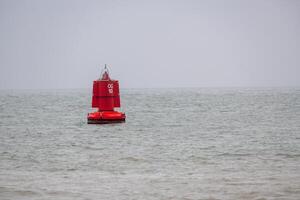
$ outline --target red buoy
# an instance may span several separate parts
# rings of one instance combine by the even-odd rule
[[[125,113],[114,111],[114,108],[120,107],[119,83],[119,81],[110,79],[108,70],[105,64],[105,67],[102,73],[102,77],[99,79],[94,81],[93,84],[93,88],[92,107],[94,108],[98,108],[98,112],[89,113],[87,117],[88,123],[89,124],[97,124],[114,123],[125,122],[125,117],[126,119]]]

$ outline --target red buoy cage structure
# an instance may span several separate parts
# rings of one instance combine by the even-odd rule
[[[126,119],[125,113],[120,112],[113,110],[116,108],[120,108],[120,103],[119,84],[118,80],[114,80],[110,79],[109,72],[105,64],[105,68],[102,72],[102,76],[100,79],[93,81],[93,86],[92,107],[98,109],[98,111],[88,114],[87,119],[89,124],[99,124],[114,123],[125,122],[125,117]]]

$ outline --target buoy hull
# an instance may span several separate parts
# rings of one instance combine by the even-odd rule
[[[110,78],[108,70],[105,64],[105,67],[102,73],[102,78],[98,79],[93,82],[93,86],[92,107],[98,109],[98,112],[89,113],[87,117],[87,124],[101,124],[116,123],[120,123],[125,122],[125,117],[126,119],[125,113],[114,111],[115,108],[120,108],[121,104],[120,103],[119,82]]]
[[[114,111],[99,111],[97,112],[89,113],[87,117],[87,123],[90,124],[103,124],[116,123],[120,123],[125,122],[125,118],[126,118],[125,114],[120,112]]]

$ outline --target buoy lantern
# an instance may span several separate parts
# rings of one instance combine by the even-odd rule
[[[103,70],[101,78],[93,82],[93,86],[92,107],[94,108],[98,108],[98,112],[89,113],[87,117],[88,124],[99,124],[116,123],[125,122],[125,117],[126,119],[125,113],[114,111],[114,108],[120,108],[120,103],[119,84],[118,80],[114,80],[110,79],[109,72],[105,64],[105,68]]]

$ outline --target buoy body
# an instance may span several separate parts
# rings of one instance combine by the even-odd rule
[[[114,80],[95,80],[93,84],[93,88],[92,107],[95,108],[99,108],[100,110],[107,111],[113,110],[116,107],[120,107],[119,85],[118,81]]]
[[[93,86],[92,107],[94,108],[98,108],[98,111],[91,113],[89,113],[87,117],[88,121],[88,124],[99,124],[112,123],[125,122],[125,117],[126,119],[125,113],[119,112],[114,110],[114,108],[118,108],[122,105],[120,105],[119,82],[115,80],[110,79],[108,71],[106,67],[105,68],[101,78],[93,82]]]

